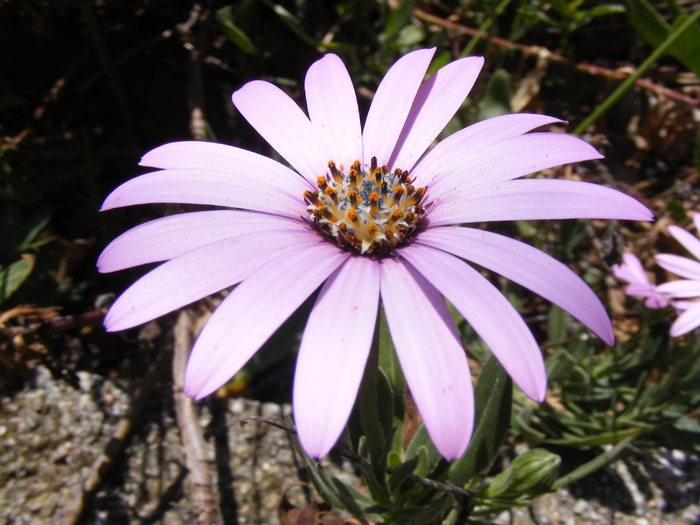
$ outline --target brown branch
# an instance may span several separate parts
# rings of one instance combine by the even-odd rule
[[[170,353],[169,349],[163,348],[149,368],[140,385],[133,391],[130,413],[118,421],[114,432],[101,454],[93,463],[89,473],[83,484],[82,491],[78,499],[63,514],[60,525],[74,525],[79,522],[86,508],[110,469],[114,464],[119,453],[135,426],[135,421],[139,419],[157,383],[161,378],[165,370],[165,364]]]
[[[97,325],[104,317],[106,310],[102,309],[95,310],[76,315],[58,316],[59,307],[38,307],[30,303],[29,305],[20,305],[7,311],[0,313],[0,333],[6,337],[11,338],[18,335],[24,335],[35,333],[44,327],[48,328],[52,333],[89,326]],[[3,326],[10,320],[19,317],[30,319],[38,319],[38,321],[30,323],[25,326]]]
[[[478,37],[483,40],[487,40],[493,44],[511,50],[517,50],[526,56],[533,56],[544,57],[550,62],[564,64],[579,71],[597,76],[618,80],[623,80],[631,75],[628,71],[614,70],[591,64],[577,64],[573,63],[563,56],[552,52],[542,46],[527,46],[485,33],[481,33],[476,29],[444,19],[418,9],[414,9],[412,14],[422,21],[456,32],[455,33]],[[667,96],[668,98],[680,101],[692,106],[700,104],[700,99],[693,98],[661,85],[655,83],[647,79],[639,79],[634,83],[643,89]]]
[[[59,94],[66,84],[66,75],[57,79],[46,95],[42,99],[40,104],[33,113],[31,124],[25,126],[20,133],[13,137],[2,137],[2,144],[0,148],[10,150],[16,150],[19,145],[30,133],[35,123],[41,119],[49,105],[58,99]]]
[[[195,514],[198,525],[217,525],[223,523],[208,465],[207,448],[202,432],[194,402],[184,394],[184,378],[186,366],[193,340],[192,325],[192,320],[186,311],[182,311],[179,315],[174,330],[173,375],[173,395],[178,426],[181,434],[186,458],[186,465],[189,471],[190,497],[192,508]]]

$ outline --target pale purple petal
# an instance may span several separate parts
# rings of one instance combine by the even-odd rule
[[[363,157],[361,161],[365,164],[369,164],[371,157],[377,157],[379,165],[387,165],[391,157],[410,111],[414,100],[435,51],[435,48],[414,51],[403,56],[389,69],[377,89],[367,116],[363,132]]]
[[[354,404],[372,342],[378,310],[379,290],[379,264],[369,258],[351,257],[325,283],[314,306],[305,329],[296,365],[293,400],[294,414],[298,436],[304,449],[310,456],[319,458],[327,454],[339,437],[348,419]]]
[[[673,308],[679,313],[683,311],[687,310],[699,304],[699,302],[693,299],[688,300],[674,300],[672,303]]]
[[[537,132],[511,138],[465,156],[456,164],[444,165],[443,159],[434,157],[430,164],[424,165],[426,170],[435,169],[432,175],[423,177],[415,184],[427,185],[433,198],[438,198],[453,191],[469,192],[473,186],[511,180],[546,169],[564,164],[602,158],[595,148],[578,138],[558,133],[548,132]]]
[[[619,279],[630,283],[625,289],[625,294],[645,299],[645,306],[652,309],[661,309],[666,307],[670,302],[668,298],[659,293],[656,286],[651,283],[639,259],[633,253],[624,253],[622,256],[623,262],[612,266],[611,270],[614,276]]]
[[[135,227],[116,238],[104,249],[96,264],[100,272],[106,273],[145,264],[169,260],[201,246],[224,239],[252,232],[276,229],[305,229],[309,227],[302,221],[268,214],[239,210],[214,210],[210,211],[183,213],[165,217],[148,222]]]
[[[666,307],[670,304],[670,300],[661,294],[657,293],[654,287],[654,290],[644,292],[644,296],[640,294],[637,296],[645,298],[644,304],[647,308],[654,309],[662,309]],[[636,295],[631,293],[627,289],[626,292],[629,295]],[[630,285],[631,288],[634,285]]]
[[[614,336],[610,321],[603,305],[595,294],[583,280],[566,266],[543,252],[519,241],[492,232],[460,227],[431,228],[419,235],[417,242],[443,250],[480,265],[505,277],[538,294],[562,308],[587,326],[609,345],[614,344]]]
[[[478,122],[453,134],[441,141],[422,158],[411,171],[411,175],[415,180],[415,185],[422,186],[435,179],[464,171],[467,161],[475,154],[493,145],[521,135],[539,127],[555,123],[562,123],[560,119],[544,115],[524,114],[511,114],[495,117]]]
[[[428,432],[435,446],[448,461],[463,455],[472,433],[474,415],[474,401],[470,374],[465,353],[453,322],[440,294],[413,268],[396,259],[383,259],[381,263],[381,294],[392,339],[405,377]]]
[[[326,143],[319,137],[315,127],[295,102],[283,91],[269,82],[261,81],[251,81],[233,94],[232,99],[235,106],[256,131],[295,169],[313,185],[318,176],[323,176],[331,153],[325,149]]]
[[[636,283],[628,285],[625,289],[625,294],[631,296],[645,299],[644,303],[647,308],[656,309],[662,309],[669,305],[670,300],[665,296],[657,291],[657,286]]]
[[[207,205],[254,210],[294,218],[306,213],[306,206],[303,200],[303,193],[293,194],[278,188],[270,181],[264,181],[265,173],[259,173],[253,176],[249,174],[233,176],[227,173],[206,170],[184,169],[174,169],[148,173],[129,180],[118,187],[107,197],[100,211],[132,205],[156,203],[174,203]]]
[[[646,273],[639,259],[632,253],[622,253],[623,264],[612,266],[611,271],[616,278],[626,281],[629,283],[636,283],[642,285],[652,286]]]
[[[679,276],[691,279],[700,280],[700,262],[689,259],[681,256],[670,254],[659,254],[655,256],[656,263],[666,270]]]
[[[116,331],[134,327],[240,282],[261,266],[279,255],[300,247],[311,250],[313,244],[321,242],[313,232],[304,230],[271,230],[262,232],[257,232],[215,242],[190,251],[159,266],[137,281],[114,302],[105,319],[104,323],[108,331]]]
[[[672,325],[670,331],[670,335],[673,337],[678,337],[687,333],[700,326],[700,303],[698,303],[684,311]]]
[[[228,381],[238,371],[275,331],[349,256],[326,241],[312,245],[296,246],[260,268],[234,289],[216,310],[195,343],[185,373],[185,391],[188,396],[200,399],[210,394]]]
[[[206,170],[227,173],[234,177],[245,175],[249,177],[261,177],[260,185],[271,185],[296,195],[309,188],[309,184],[299,174],[280,163],[262,155],[244,149],[222,144],[200,141],[185,141],[169,143],[158,147],[150,151],[143,156],[139,165],[161,169],[185,169]]]
[[[700,213],[695,212],[693,213],[692,214],[692,219],[694,223],[696,230],[696,231],[700,231]]]
[[[473,86],[483,66],[484,61],[483,57],[467,57],[450,63],[440,69],[420,86],[400,136],[388,164],[409,171],[458,110]]]
[[[415,244],[399,252],[410,263],[451,302],[489,347],[514,381],[528,397],[539,402],[544,400],[547,387],[547,377],[542,354],[531,332],[521,317],[500,291],[474,269],[453,255],[431,247]]]
[[[429,211],[430,226],[493,221],[588,218],[605,219],[652,220],[654,215],[637,200],[621,192],[600,185],[578,181],[547,179],[528,179],[473,186],[463,191],[454,191],[435,200]]]
[[[351,78],[341,59],[333,54],[327,54],[311,66],[307,73],[305,83],[306,100],[310,119],[317,131],[319,139],[326,141],[330,160],[348,169],[355,160],[360,160],[362,155],[362,134],[357,99]]]
[[[676,281],[673,281],[661,284],[656,288],[659,292],[673,298],[681,298],[700,297],[700,281],[686,280],[680,280]]]
[[[672,225],[668,227],[669,233],[685,248],[697,259],[700,259],[700,239],[683,229],[677,226]]]

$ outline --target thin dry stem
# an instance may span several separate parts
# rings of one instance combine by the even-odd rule
[[[190,498],[192,509],[195,514],[198,525],[217,525],[223,523],[213,482],[210,476],[206,445],[194,403],[190,398],[186,396],[183,389],[185,370],[193,340],[192,325],[192,320],[188,312],[182,311],[179,315],[174,330],[173,375],[173,395],[178,426],[181,434],[186,458],[186,465],[189,471]]]

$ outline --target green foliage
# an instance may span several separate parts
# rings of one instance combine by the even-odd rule
[[[476,419],[474,432],[469,447],[463,457],[452,463],[449,470],[448,479],[452,482],[463,485],[490,467],[497,455],[509,428],[512,399],[512,381],[496,358],[492,356],[484,366],[475,390]]]
[[[19,260],[12,263],[5,268],[0,268],[0,304],[10,297],[29,276],[34,267],[35,259],[28,255],[24,255]]]
[[[572,34],[593,22],[595,18],[613,15],[624,12],[624,6],[614,3],[607,3],[591,5],[583,0],[555,0],[551,2],[538,1],[532,2],[521,0],[517,10],[517,15],[511,29],[509,37],[513,40],[520,40],[537,25],[541,24],[562,31],[562,43],[564,47],[568,46]]]
[[[412,11],[414,0],[401,0],[398,9],[394,10],[389,10],[384,27],[384,33],[385,45],[393,44],[398,47],[402,47],[408,44],[413,38],[406,39],[406,35],[412,26],[408,25]],[[416,35],[419,41],[422,40],[420,32]]]
[[[477,492],[476,497],[477,515],[480,507],[484,507],[490,512],[499,507],[505,508],[528,505],[534,497],[550,491],[556,479],[561,461],[559,456],[543,449],[532,449],[517,457],[508,468],[500,473],[487,485]]]
[[[626,0],[626,11],[629,22],[636,32],[652,47],[658,47],[687,19],[689,15],[677,14],[671,26],[667,23],[647,0]],[[677,59],[697,75],[700,76],[700,25],[694,23],[681,35],[675,43],[668,48],[666,52]]]
[[[237,25],[237,21],[245,11],[251,8],[255,4],[249,0],[245,0],[237,5],[230,5],[223,7],[216,11],[215,16],[216,20],[220,24],[222,31],[227,37],[231,41],[241,50],[245,53],[252,54],[257,53],[258,50],[250,37]]]
[[[477,116],[478,121],[506,114],[511,112],[512,81],[510,75],[505,71],[499,68],[490,78],[486,93],[479,108]]]
[[[51,211],[46,210],[26,215],[15,205],[9,205],[2,214],[2,221],[5,226],[0,232],[0,304],[6,301],[29,277],[35,266],[36,258],[33,252],[51,240],[47,238],[39,239],[39,237],[51,218]]]
[[[686,415],[694,413],[700,408],[700,395],[692,391],[691,383],[699,377],[700,361],[696,342],[671,340],[663,328],[650,324],[651,318],[629,342],[601,352],[585,337],[561,346],[553,346],[546,362],[550,381],[560,396],[555,409],[522,400],[523,406],[516,419],[516,431],[522,432],[533,443],[570,447],[614,446],[628,439],[643,435],[647,438],[664,436],[669,447],[681,445],[678,424],[686,433],[694,434],[694,440],[685,441],[685,445],[697,448],[698,428],[693,424],[683,425],[680,421],[691,421]],[[550,315],[550,336],[561,337],[564,315]]]

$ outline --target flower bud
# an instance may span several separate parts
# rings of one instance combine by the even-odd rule
[[[559,456],[543,449],[532,449],[515,459],[510,467],[516,471],[515,480],[511,486],[511,491],[523,494],[538,495],[548,492],[557,477],[561,459]]]
[[[485,487],[477,494],[483,498],[516,498],[520,496],[535,496],[549,491],[557,476],[561,458],[557,455],[543,449],[532,449],[515,459],[509,467],[498,475]]]

